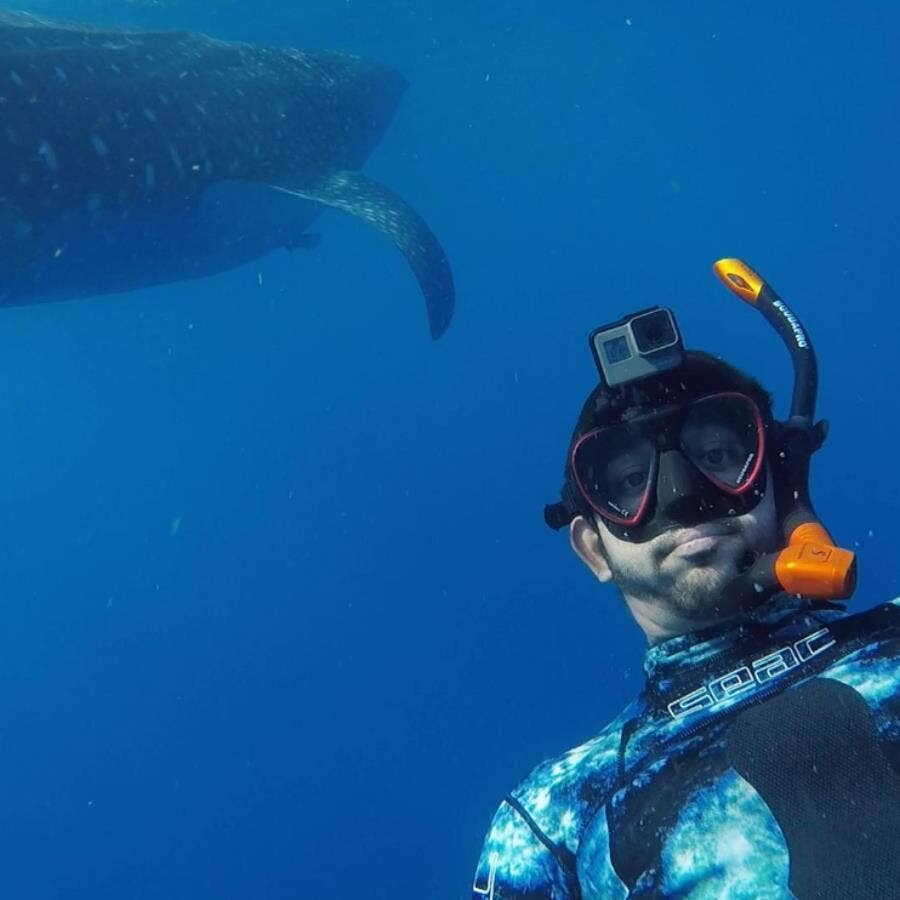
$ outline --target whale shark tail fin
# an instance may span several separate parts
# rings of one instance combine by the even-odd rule
[[[378,183],[357,172],[340,170],[299,189],[270,185],[277,190],[339,209],[360,218],[388,236],[404,255],[417,280],[425,300],[431,335],[436,340],[445,332],[453,315],[455,294],[451,270],[445,254],[435,235],[421,217],[410,205]]]

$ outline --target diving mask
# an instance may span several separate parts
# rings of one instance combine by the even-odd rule
[[[722,392],[636,414],[614,424],[599,427],[586,432],[572,445],[570,467],[574,483],[585,505],[605,520],[612,532],[633,542],[643,542],[676,525],[689,525],[717,518],[744,514],[756,506],[765,492],[765,422],[753,399],[738,392]]]

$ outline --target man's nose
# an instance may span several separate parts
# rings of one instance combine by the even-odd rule
[[[657,510],[664,517],[679,524],[689,526],[705,520],[712,505],[712,499],[709,495],[710,486],[708,482],[679,450],[670,450],[662,453],[659,462],[659,472],[657,484]]]

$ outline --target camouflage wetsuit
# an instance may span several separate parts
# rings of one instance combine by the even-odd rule
[[[477,900],[509,898],[753,898],[900,898],[900,698],[900,599],[850,617],[839,607],[780,596],[743,618],[651,647],[645,660],[646,684],[641,696],[597,737],[558,758],[541,764],[499,807],[486,840],[472,891]]]

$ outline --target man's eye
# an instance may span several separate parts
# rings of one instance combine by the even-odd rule
[[[640,489],[646,484],[647,474],[645,470],[635,470],[625,475],[622,479],[622,484],[624,488],[631,490],[636,490]]]
[[[722,444],[709,446],[703,448],[699,456],[700,464],[707,468],[716,470],[735,465],[736,460],[742,456],[740,448],[732,445],[723,445]]]

